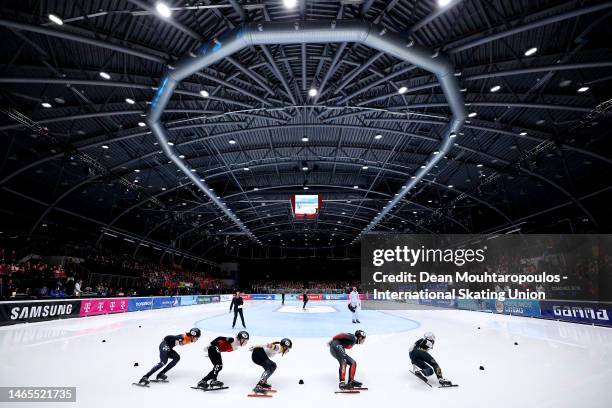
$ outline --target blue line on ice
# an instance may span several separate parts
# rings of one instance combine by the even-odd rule
[[[281,302],[259,302],[255,303],[247,304],[244,309],[245,323],[251,336],[278,337],[331,337],[341,331],[352,332],[359,328],[366,330],[367,334],[391,334],[413,330],[420,327],[420,323],[405,317],[374,310],[359,310],[359,317],[362,324],[351,324],[351,314],[344,304],[320,302],[309,302],[308,306],[313,312],[306,311],[299,313],[283,313],[277,312]],[[208,332],[225,333],[231,330],[231,325],[233,318],[233,312],[205,318],[196,322],[196,326]],[[332,313],[315,313],[314,309],[318,306],[331,306],[337,311]],[[236,323],[236,329],[242,329],[239,316]],[[286,305],[297,306],[299,302],[286,302]]]

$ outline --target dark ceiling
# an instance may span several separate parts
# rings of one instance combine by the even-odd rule
[[[348,256],[359,248],[351,242],[436,149],[451,111],[433,75],[388,55],[354,43],[269,45],[247,48],[181,83],[162,117],[175,148],[264,245],[252,243],[164,155],[146,126],[146,111],[167,66],[196,48],[200,41],[209,41],[247,21],[275,21],[364,19],[405,35],[424,47],[447,54],[455,67],[470,116],[449,154],[375,228],[375,232],[442,233],[545,232],[607,232],[611,231],[612,167],[611,119],[612,73],[612,1],[456,0],[441,8],[436,0],[354,1],[301,1],[290,10],[280,1],[166,1],[174,9],[169,20],[156,14],[154,1],[26,1],[0,1],[0,107],[0,214],[3,233],[37,237],[81,234],[92,245],[119,238],[132,245],[135,253],[153,248],[206,258],[297,255]],[[293,220],[289,197],[305,190],[323,195],[323,207],[318,219],[306,222]],[[49,21],[49,13],[64,19],[61,26]],[[319,90],[316,99],[308,96],[311,87]]]

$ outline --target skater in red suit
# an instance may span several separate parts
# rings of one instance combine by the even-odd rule
[[[218,337],[213,340],[207,348],[208,356],[213,366],[212,370],[196,385],[199,387],[205,389],[223,387],[224,383],[217,380],[218,374],[222,370],[223,366],[221,352],[231,352],[238,349],[238,348],[246,345],[249,339],[249,333],[245,331],[240,331],[235,338],[231,337]]]
[[[361,387],[362,383],[354,379],[356,371],[357,364],[351,357],[346,354],[346,350],[351,348],[356,344],[361,344],[365,341],[366,335],[363,330],[357,330],[355,334],[347,333],[339,333],[328,343],[330,347],[330,354],[339,361],[339,388],[342,390]],[[348,382],[344,382],[347,366],[349,367]]]

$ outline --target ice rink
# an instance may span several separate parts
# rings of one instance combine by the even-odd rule
[[[235,335],[240,325],[232,331],[228,303],[213,304],[0,327],[0,386],[77,386],[77,403],[25,403],[0,405],[24,407],[33,406],[124,407],[215,406],[315,407],[395,404],[423,407],[609,407],[612,399],[612,329],[536,319],[456,310],[416,311],[361,311],[361,325],[353,325],[345,302],[310,302],[309,311],[303,312],[297,302],[289,302],[282,310],[279,302],[247,302],[245,313],[247,329],[252,335],[249,346],[286,337],[293,339],[294,349],[285,356],[274,358],[279,367],[269,381],[279,391],[274,397],[254,399],[245,396],[259,379],[261,368],[252,364],[248,348],[223,355],[224,368],[219,377],[231,389],[213,392],[205,392],[189,389],[212,367],[203,349],[217,335]],[[368,333],[367,342],[348,351],[358,363],[356,378],[370,389],[355,395],[337,395],[337,362],[330,356],[326,341],[340,331],[353,331],[359,327]],[[143,388],[131,385],[158,361],[158,345],[165,335],[184,332],[193,326],[201,328],[204,334],[198,343],[176,348],[182,359],[169,374],[170,383]],[[430,388],[409,373],[408,348],[426,331],[433,331],[437,337],[433,354],[441,366],[445,377],[460,385],[456,388]]]

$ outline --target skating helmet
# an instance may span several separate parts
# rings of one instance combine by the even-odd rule
[[[249,339],[250,337],[248,332],[246,331],[241,331],[237,334],[237,338],[241,346],[245,344]]]
[[[362,330],[358,330],[355,332],[355,336],[358,344],[362,344],[366,337],[366,333]]]
[[[426,332],[424,335],[424,339],[426,340],[426,343],[429,349],[433,348],[435,341],[435,337],[434,333],[430,332]]]
[[[201,335],[201,330],[198,328],[194,328],[190,329],[190,330],[188,334],[193,338],[198,339]]]
[[[292,342],[291,340],[287,338],[283,338],[280,342],[280,344],[285,350],[285,352],[292,348]]]

